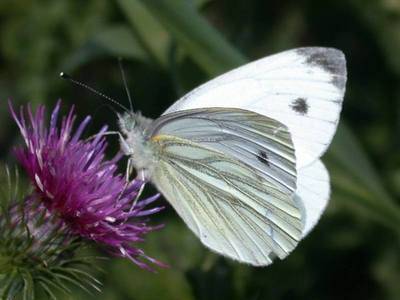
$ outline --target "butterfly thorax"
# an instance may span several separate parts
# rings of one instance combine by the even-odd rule
[[[140,112],[136,113],[130,112],[132,113],[125,113],[119,116],[119,126],[123,136],[120,142],[122,151],[128,156],[129,156],[133,164],[137,171],[142,170],[148,170],[153,164],[154,157],[152,149],[149,145],[147,132],[153,120],[149,118],[144,117]]]

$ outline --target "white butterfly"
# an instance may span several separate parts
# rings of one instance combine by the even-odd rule
[[[269,265],[275,257],[285,258],[315,225],[326,206],[330,195],[329,175],[320,158],[330,144],[338,124],[346,83],[346,63],[342,51],[329,48],[311,47],[294,49],[261,59],[224,74],[192,91],[174,104],[159,118],[153,121],[133,112],[120,115],[119,122],[122,134],[121,145],[123,150],[129,157],[129,169],[134,166],[142,178],[151,181],[172,205],[188,226],[200,239],[202,243],[214,251],[239,261],[259,266]]]

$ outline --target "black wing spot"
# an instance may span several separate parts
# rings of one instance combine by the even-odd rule
[[[264,150],[260,150],[257,156],[257,159],[262,163],[268,166],[270,166],[269,159],[267,154]]]
[[[306,99],[304,98],[297,98],[292,102],[290,106],[292,109],[294,111],[302,115],[303,115],[307,114],[309,107],[309,106]]]

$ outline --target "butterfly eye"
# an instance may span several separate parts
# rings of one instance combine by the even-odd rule
[[[128,119],[127,126],[128,126],[130,131],[134,129],[135,129],[135,128],[137,125],[137,121],[135,117],[131,115],[130,115]]]
[[[120,125],[121,131],[122,131],[127,134],[128,133],[132,131],[135,128],[136,124],[136,120],[134,116],[130,114],[126,114],[121,117],[120,120]]]

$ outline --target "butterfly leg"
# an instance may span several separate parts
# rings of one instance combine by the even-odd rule
[[[126,190],[129,185],[130,181],[130,176],[132,172],[133,165],[132,164],[132,160],[130,156],[127,162],[127,166],[125,174],[125,183],[123,188],[120,193],[118,197],[118,201],[120,199]],[[131,212],[132,208],[132,206],[130,210]],[[136,197],[135,198],[136,200]]]
[[[116,131],[106,131],[101,134],[102,136],[111,135],[119,135],[119,136],[122,140],[123,138],[120,132]],[[99,135],[97,134],[93,135],[92,135],[85,139],[87,140],[84,141],[89,141],[97,137]]]
[[[146,179],[144,170],[141,170],[136,178],[137,179],[142,181],[142,183],[140,187],[138,192],[133,201],[130,209],[129,212],[131,212],[134,208],[141,195],[142,194],[146,184]],[[121,196],[123,192],[124,192],[128,185],[130,181],[130,176],[133,170],[132,158],[130,157],[128,160],[127,165],[125,177],[126,181],[125,187],[121,193]]]
[[[129,182],[130,180],[130,176],[133,170],[132,158],[130,157],[127,162],[127,166],[125,176],[126,182]]]
[[[136,196],[132,204],[130,212],[131,211],[132,211],[140,197],[143,192],[144,189],[146,184],[146,179],[145,172],[144,170],[140,170],[138,175],[137,177],[138,179],[138,176],[140,181],[141,179],[142,183]]]
[[[121,149],[124,154],[129,156],[132,155],[131,147],[128,145],[123,136],[119,131],[107,131],[101,134],[104,136],[109,135],[117,135],[119,136]],[[88,141],[98,136],[96,135],[92,135],[85,140]]]

